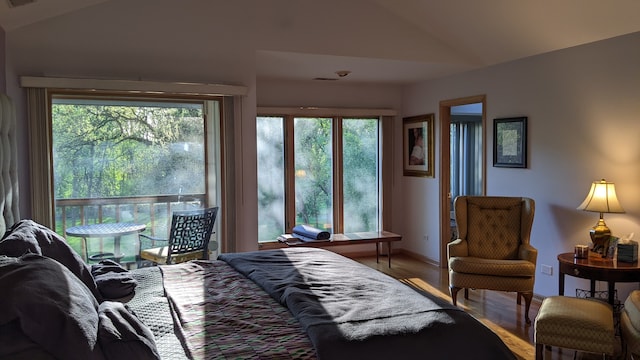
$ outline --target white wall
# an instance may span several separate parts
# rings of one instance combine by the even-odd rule
[[[258,106],[273,107],[284,106],[282,107],[310,106],[344,108],[374,108],[395,109],[399,111],[402,103],[402,89],[399,85],[393,86],[358,84],[336,81],[317,81],[307,82],[264,80],[258,80],[257,95]]]
[[[536,201],[536,212],[532,234],[532,244],[539,250],[538,269],[534,293],[545,296],[557,294],[557,253],[573,251],[574,244],[590,244],[588,229],[597,223],[598,214],[575,210],[588,192],[591,182],[603,178],[615,182],[619,198],[626,214],[605,214],[606,222],[616,236],[634,232],[640,237],[640,103],[640,32],[618,38],[546,54],[417,85],[405,90],[403,113],[409,115],[434,112],[437,120],[439,101],[482,94],[487,96],[487,195],[529,196]],[[439,157],[436,151],[436,179],[403,178],[404,200],[406,207],[403,244],[407,249],[437,260],[439,256],[438,238]],[[529,165],[527,169],[492,168],[493,118],[528,116]],[[567,277],[566,294],[572,294],[576,286],[585,290],[589,284],[584,280]],[[553,276],[539,273],[540,264],[553,265]],[[639,285],[619,285],[619,298],[623,299],[625,289]],[[430,240],[424,243],[422,234],[428,234]],[[607,285],[598,283],[599,289],[605,290]]]

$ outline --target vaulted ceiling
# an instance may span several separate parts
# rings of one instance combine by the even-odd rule
[[[336,71],[347,70],[351,72],[344,80],[365,82],[410,83],[510,61],[640,31],[640,0],[481,0],[235,0],[246,6],[248,17],[238,21],[252,21],[247,28],[255,42],[257,78],[306,80],[317,78],[338,79]],[[7,34],[67,14],[94,6],[119,6],[125,12],[130,0],[41,0],[9,8],[9,2],[27,2],[32,0],[1,0],[0,5],[0,24]],[[202,5],[225,7],[225,1],[181,0],[182,16],[203,12]],[[153,2],[156,10],[170,3],[176,0],[158,0]],[[194,48],[201,45],[194,41]]]

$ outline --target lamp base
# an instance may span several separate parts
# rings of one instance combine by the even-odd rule
[[[590,231],[590,235],[592,242],[592,251],[597,253],[601,255],[602,257],[606,257],[608,253],[609,241],[611,236],[611,232],[604,222],[601,216],[597,225],[593,227]]]

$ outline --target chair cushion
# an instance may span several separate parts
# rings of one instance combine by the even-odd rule
[[[535,275],[535,264],[525,260],[501,260],[472,257],[453,257],[449,259],[449,269],[454,272],[461,273],[469,273],[481,275],[514,277],[530,277]]]
[[[159,247],[146,249],[140,251],[140,257],[143,259],[149,260],[159,264],[166,264],[167,260],[168,250],[168,246]]]
[[[640,358],[640,290],[633,290],[628,296],[624,303],[624,309],[620,315],[620,324],[622,336],[625,344],[627,348],[627,352],[633,354],[636,358]]]
[[[615,332],[612,309],[610,305],[598,300],[557,296],[545,298],[540,308],[535,321],[535,343],[597,353],[613,354],[615,349]]]
[[[640,331],[640,290],[633,290],[629,295],[625,301],[624,306],[624,310],[627,314],[631,325],[632,325],[635,330]]]
[[[159,264],[167,264],[167,259],[169,247],[167,246],[162,247],[153,248],[142,250],[140,252],[140,257],[143,259],[149,260]],[[171,263],[174,264],[180,263],[191,260],[199,259],[203,259],[203,250],[197,250],[197,251],[178,254],[173,254],[171,258]]]
[[[467,231],[468,235],[469,251],[469,256],[493,259],[517,259],[518,255],[518,250],[521,240],[520,236],[521,218],[521,201],[517,199],[513,200],[513,204],[506,206],[502,204],[484,204],[474,203],[473,199],[469,199],[468,204],[468,227]]]
[[[627,311],[622,311],[620,314],[620,326],[623,343],[626,347],[627,353],[634,355],[633,359],[637,359],[640,358],[640,330],[636,329],[633,324]]]

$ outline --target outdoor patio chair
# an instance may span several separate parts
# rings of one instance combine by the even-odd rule
[[[157,264],[174,264],[196,259],[209,259],[209,243],[219,207],[212,207],[212,208],[184,211],[177,211],[172,213],[172,221],[168,239],[159,238],[140,233],[139,240],[139,257],[138,262],[140,268],[142,261],[147,260]],[[159,242],[163,246],[157,246]],[[149,244],[154,247],[148,247]]]

